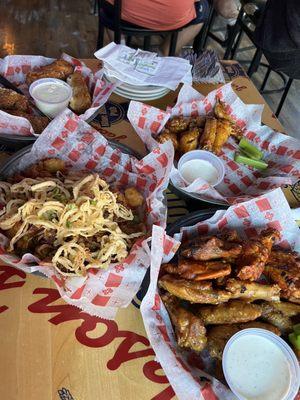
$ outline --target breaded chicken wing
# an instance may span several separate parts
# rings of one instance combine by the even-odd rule
[[[187,258],[191,258],[199,261],[212,260],[221,258],[226,259],[234,259],[241,253],[242,247],[239,243],[227,241],[215,236],[210,236],[212,237],[199,238],[184,245],[181,251],[181,255]]]
[[[185,153],[189,151],[197,149],[198,145],[198,141],[200,133],[198,128],[196,127],[180,134],[179,145],[179,151],[183,153]]]
[[[188,117],[178,116],[168,120],[165,127],[167,129],[171,132],[175,133],[179,133],[184,131],[188,129],[190,121],[190,118]]]
[[[164,129],[164,130],[161,134],[156,137],[156,140],[160,143],[164,143],[169,140],[171,140],[173,144],[175,152],[177,149],[178,151],[179,144],[178,139],[176,133],[169,131],[169,129]]]
[[[237,275],[239,279],[244,280],[248,280],[253,281],[258,280],[264,270],[265,265],[270,255],[272,247],[275,241],[280,238],[279,232],[273,229],[269,229],[262,232],[257,239],[248,240],[243,243],[243,247],[240,255],[236,261],[238,271]]]
[[[189,301],[192,303],[213,304],[219,304],[227,301],[231,298],[231,293],[221,290],[213,289],[211,283],[207,281],[191,281],[183,279],[178,278],[170,275],[164,275],[159,281],[159,286],[178,298]]]
[[[253,304],[240,300],[232,300],[227,303],[214,306],[195,306],[195,314],[199,316],[203,320],[204,325],[227,324],[246,322],[254,320],[260,317],[262,312],[260,305]]]
[[[191,117],[190,119],[189,126],[190,129],[195,127],[199,128],[203,128],[205,126],[206,118],[208,117],[204,116],[199,116],[195,117]]]
[[[270,324],[257,321],[252,321],[246,323],[236,324],[232,324],[218,325],[213,327],[208,330],[207,335],[208,340],[207,343],[207,347],[211,357],[221,360],[225,346],[229,339],[236,333],[243,329],[252,328],[259,328],[268,330],[280,336],[281,334],[280,330],[276,327]]]
[[[64,80],[68,79],[66,78],[73,73],[74,68],[71,64],[64,60],[57,60],[52,63],[41,67],[29,72],[26,77],[26,83],[29,85],[33,82],[38,79],[45,78],[55,78]]]
[[[6,112],[10,112],[7,110],[16,110],[25,112],[29,110],[29,103],[26,97],[10,89],[8,89],[0,87],[0,110],[2,110]]]
[[[162,299],[166,307],[175,330],[175,332],[178,344],[180,347],[189,348],[195,351],[199,351],[203,350],[206,345],[207,340],[206,335],[206,330],[201,319],[189,311],[180,306],[180,301],[175,297],[168,294],[162,295]]]
[[[92,103],[91,95],[90,94],[89,89],[82,75],[78,72],[74,72],[67,78],[67,82],[72,88],[72,96],[69,104],[71,108],[75,113],[80,114],[84,113],[88,109],[91,107]]]
[[[205,128],[204,126],[204,131],[200,139],[200,148],[204,150],[211,151],[212,151],[214,142],[215,142],[217,127],[217,120],[214,118],[212,118],[211,117],[206,119]]]
[[[236,123],[235,122],[234,120],[226,110],[226,104],[222,101],[218,99],[214,108],[214,112],[216,117],[219,119],[226,120],[232,123]]]
[[[217,155],[219,155],[221,151],[224,144],[225,144],[232,133],[232,126],[230,122],[226,120],[218,120],[217,123],[216,135],[215,140],[213,144],[212,151]]]
[[[22,117],[28,120],[32,126],[33,129],[35,134],[41,134],[50,122],[48,118],[43,116],[30,114],[22,111],[16,110],[4,110],[9,114],[17,116]]]
[[[226,291],[230,292],[233,298],[241,298],[246,299],[250,301],[258,300],[275,301],[279,301],[280,287],[277,285],[270,285],[257,283],[253,282],[249,282],[233,279],[228,279],[226,282]]]

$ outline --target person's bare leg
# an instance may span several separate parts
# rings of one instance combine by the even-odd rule
[[[180,52],[182,47],[187,45],[193,41],[193,40],[200,31],[203,25],[203,23],[199,23],[201,24],[192,25],[188,26],[178,33],[177,43],[176,46],[175,55],[178,56]],[[170,43],[170,36],[168,36],[165,40],[162,45],[162,49],[161,49],[164,56],[168,56],[169,55]]]

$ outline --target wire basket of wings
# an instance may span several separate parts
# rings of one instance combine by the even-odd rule
[[[63,53],[61,59],[55,59],[38,56],[8,56],[0,60],[0,74],[15,86],[16,90],[21,91],[21,93],[16,91],[11,87],[0,87],[0,136],[8,146],[12,140],[19,145],[18,148],[23,147],[33,142],[37,136],[41,134],[52,119],[46,116],[38,114],[33,106],[33,99],[30,97],[28,89],[30,84],[41,78],[55,78],[66,82],[72,87],[72,96],[69,103],[69,108],[75,113],[85,120],[91,120],[110,95],[111,91],[107,84],[102,78],[102,66],[99,62],[99,70],[95,73],[81,61]]]
[[[251,328],[260,328],[268,330],[286,339],[300,319],[300,250],[299,229],[291,216],[290,209],[280,189],[276,189],[265,196],[213,213],[209,217],[200,213],[196,224],[196,212],[193,218],[183,218],[167,231],[171,236],[157,232],[153,233],[152,246],[155,255],[151,267],[151,282],[141,308],[146,329],[159,361],[162,365],[179,399],[191,399],[197,389],[206,394],[210,392],[216,396],[211,398],[229,398],[221,363],[224,348],[230,337],[242,329]],[[158,263],[156,240],[163,240],[164,253]],[[269,213],[262,210],[268,206]],[[186,392],[188,383],[191,389]]]
[[[300,141],[275,131],[261,123],[263,105],[246,104],[238,97],[231,84],[226,84],[211,92],[205,97],[188,85],[184,85],[179,93],[177,101],[174,107],[168,107],[166,112],[138,102],[131,101],[128,112],[128,117],[134,128],[149,150],[167,141],[171,140],[175,151],[175,162],[170,178],[172,190],[182,197],[218,204],[229,205],[244,201],[291,182],[295,183],[300,175]],[[177,168],[177,160],[185,153],[199,149],[214,153],[221,161],[225,168],[225,175],[223,181],[216,186],[211,185],[200,176],[192,181],[186,181]]]

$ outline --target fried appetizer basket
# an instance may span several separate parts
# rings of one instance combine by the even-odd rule
[[[185,152],[199,148],[215,152],[223,163],[226,169],[224,180],[216,187],[212,187],[203,180],[199,178],[189,185],[184,181],[175,165],[170,176],[171,182],[176,189],[176,193],[184,197],[226,205],[244,201],[263,194],[269,190],[286,184],[295,183],[300,175],[300,141],[296,139],[274,131],[270,128],[261,124],[263,105],[245,105],[237,95],[229,83],[211,92],[205,97],[188,85],[184,85],[179,93],[176,105],[164,111],[136,101],[131,101],[128,111],[128,117],[132,125],[150,151],[164,141],[170,139],[174,145],[178,157]],[[264,161],[268,164],[268,168],[262,171],[234,162],[235,153],[239,150],[238,143],[242,136],[262,152]],[[230,135],[228,130],[233,127],[234,131]],[[212,138],[215,138],[213,147],[212,144]]]
[[[232,263],[239,252],[240,260],[251,259],[254,265],[254,273],[261,265],[262,257],[268,256],[271,248],[276,249],[274,254],[283,259],[282,251],[289,251],[287,257],[299,260],[300,246],[299,229],[292,217],[290,208],[281,190],[275,189],[267,194],[224,210],[218,211],[208,219],[203,220],[201,212],[197,224],[192,226],[184,226],[184,217],[180,223],[181,228],[173,237],[167,235],[163,229],[153,226],[151,252],[150,285],[141,305],[141,312],[148,337],[159,361],[163,368],[179,400],[218,399],[231,399],[235,398],[226,385],[221,368],[222,351],[228,339],[236,332],[247,327],[258,327],[270,330],[285,337],[286,322],[291,315],[299,314],[300,304],[292,301],[279,278],[268,282],[251,280],[255,275],[244,281],[237,277],[235,270],[228,275],[226,264]],[[195,261],[206,257],[211,260],[206,262],[209,271],[200,269],[201,261]],[[215,269],[222,256],[224,264]],[[217,270],[223,272],[222,276],[216,275]],[[249,249],[254,251],[249,257]],[[270,306],[274,314],[270,315]],[[275,255],[269,265],[276,259]],[[186,275],[192,272],[196,275]],[[245,273],[246,269],[239,271]]]
[[[29,166],[35,165],[30,170],[38,179],[41,167],[45,161],[37,165],[38,161],[48,159],[60,159],[66,169],[72,173],[83,173],[90,177],[98,172],[100,179],[100,187],[109,185],[109,193],[106,189],[106,194],[101,194],[98,189],[87,185],[87,190],[78,201],[90,214],[85,223],[85,229],[90,230],[92,225],[97,228],[95,218],[99,213],[97,199],[102,196],[102,203],[108,202],[102,218],[108,218],[118,205],[117,219],[107,227],[108,232],[113,229],[117,240],[122,240],[122,233],[116,226],[119,217],[127,218],[130,211],[115,199],[120,197],[120,202],[123,202],[121,193],[125,193],[133,207],[137,205],[137,200],[143,199],[140,217],[136,224],[142,222],[145,228],[143,236],[139,235],[128,249],[128,256],[118,262],[113,262],[105,268],[98,267],[89,269],[83,274],[62,274],[50,264],[45,264],[32,253],[17,257],[13,251],[7,252],[8,240],[3,229],[1,236],[1,261],[30,273],[38,271],[53,280],[64,300],[91,314],[113,320],[118,308],[127,306],[132,300],[139,288],[150,262],[147,241],[154,224],[165,227],[167,212],[163,192],[167,186],[174,155],[172,146],[168,143],[139,160],[132,156],[111,147],[105,138],[84,121],[68,109],[51,122],[43,133],[37,140],[29,153],[25,154],[19,163],[11,168],[10,175],[23,174]],[[72,183],[69,182],[69,192],[73,193],[74,198],[62,204],[50,199],[49,207],[58,209],[62,206],[69,216],[76,207],[76,199],[80,193],[80,185],[72,188]],[[43,190],[43,185],[49,188],[53,183],[46,175],[47,182],[38,183],[33,190],[31,177],[26,181],[31,187],[30,191]],[[0,184],[2,203],[8,188],[5,182]],[[60,188],[51,192],[54,198],[59,200],[61,195]],[[52,216],[46,210],[47,224],[51,226]],[[89,199],[91,190],[96,190],[95,200]],[[66,222],[63,226],[64,230],[71,228],[72,223]],[[22,215],[30,212],[30,205],[26,205]],[[130,234],[130,225],[125,225],[123,231]],[[34,199],[31,203],[36,208],[41,202]],[[135,220],[130,217],[134,232],[140,231],[134,227]],[[38,213],[34,213],[34,222],[36,227]],[[116,196],[112,195],[113,190],[122,191]],[[59,232],[52,241],[58,240]],[[51,244],[51,230],[48,244]],[[73,247],[80,245],[79,240]],[[66,246],[70,243],[67,237]],[[75,223],[73,229],[79,226]],[[16,214],[20,211],[16,207]],[[137,199],[136,189],[139,193]],[[46,217],[42,214],[42,220]],[[88,236],[82,240],[88,240]]]
[[[0,74],[11,82],[19,87],[25,94],[29,96],[29,87],[30,83],[37,79],[45,77],[54,77],[65,80],[69,79],[68,83],[72,86],[73,94],[70,105],[74,110],[83,120],[87,120],[91,118],[107,100],[112,92],[114,85],[106,82],[103,78],[103,72],[102,67],[94,73],[80,60],[63,53],[60,60],[40,56],[10,55],[0,60]],[[17,136],[37,136],[42,132],[49,121],[45,121],[45,117],[35,116],[30,110],[30,108],[22,109],[17,108],[13,109],[8,105],[0,101],[0,134],[7,135],[14,135],[15,141]],[[89,91],[90,99],[87,103],[85,98],[86,94],[77,86],[80,79],[79,85],[85,83]],[[63,66],[66,71],[60,72],[59,68],[63,68],[58,63],[63,62]],[[43,66],[48,68],[44,71],[42,70]]]

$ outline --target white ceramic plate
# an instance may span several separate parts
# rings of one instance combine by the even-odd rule
[[[165,91],[158,93],[149,95],[145,94],[140,94],[124,92],[125,91],[120,90],[120,88],[116,88],[113,92],[121,96],[129,99],[141,101],[144,100],[154,100],[162,97],[166,95],[169,91],[169,89],[166,89]]]

